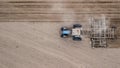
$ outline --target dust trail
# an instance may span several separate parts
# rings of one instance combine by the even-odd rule
[[[70,24],[75,22],[76,18],[75,17],[75,11],[74,13],[73,9],[70,9],[66,8],[66,4],[61,2],[63,2],[63,0],[60,0],[60,3],[55,3],[53,4],[51,10],[53,11],[51,12],[58,13],[62,13],[60,16],[62,22],[63,20],[64,24],[70,23]]]

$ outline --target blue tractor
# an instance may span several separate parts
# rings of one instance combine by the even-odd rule
[[[62,27],[61,30],[61,37],[63,38],[72,37],[73,40],[77,41],[81,41],[82,39],[81,32],[82,34],[81,30],[82,32],[82,25],[78,24],[74,24],[72,28]]]

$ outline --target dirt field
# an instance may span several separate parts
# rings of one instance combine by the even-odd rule
[[[0,67],[3,68],[119,68],[120,66],[120,58],[119,60],[120,54],[119,56],[120,49],[113,49],[115,48],[109,49],[110,48],[104,49],[92,49],[89,44],[89,42],[75,42],[70,39],[61,39],[59,36],[59,35],[58,31],[61,26],[65,24],[61,23],[39,23],[22,23],[24,22],[18,23],[12,23],[8,22],[10,23],[1,23],[0,26]],[[52,27],[49,27],[50,26]]]
[[[52,1],[47,0],[45,1],[41,0],[32,1],[20,0],[0,0],[0,51],[0,68],[120,68],[120,49],[118,48],[96,48],[94,49],[92,48],[88,39],[84,39],[80,42],[76,42],[71,39],[72,38],[64,39],[60,38],[59,30],[61,26],[72,26],[72,24],[77,23],[84,25],[89,21],[85,20],[88,19],[90,15],[95,15],[100,16],[98,15],[104,14],[110,21],[115,22],[117,17],[118,19],[120,15],[119,13],[120,7],[119,8],[120,2],[119,0],[113,0],[115,1],[109,0],[83,0],[85,1],[79,0],[71,0],[67,1],[65,0],[63,1],[69,8],[71,7],[75,9],[64,9],[65,5],[63,7],[63,3],[61,4],[61,0],[50,0]],[[59,4],[54,3],[54,4],[50,2],[56,2],[56,1],[60,2]],[[49,6],[39,6],[39,5],[43,5],[46,4]],[[71,6],[72,3],[75,6]],[[84,9],[78,9],[79,7]],[[40,2],[44,2],[41,4],[40,3]],[[66,2],[71,2],[69,3],[65,3]],[[118,42],[117,45],[120,45]],[[105,8],[106,6],[107,4],[107,8]],[[97,9],[95,8],[93,7],[97,7]],[[112,5],[113,7],[109,6]],[[43,3],[47,2],[49,3]],[[119,21],[119,19],[116,20]],[[29,6],[24,6],[27,5]],[[82,6],[77,6],[80,5]],[[88,6],[83,6],[86,5]],[[32,7],[34,8],[29,8]]]

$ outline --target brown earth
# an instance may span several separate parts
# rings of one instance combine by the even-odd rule
[[[118,48],[97,48],[95,49],[91,48],[89,39],[83,38],[83,41],[79,42],[74,42],[71,38],[65,39],[60,38],[59,30],[61,26],[72,26],[72,24],[79,23],[83,25],[87,25],[89,17],[92,16],[100,17],[102,13],[103,14],[104,14],[108,20],[112,23],[117,22],[115,21],[119,22],[120,14],[119,9],[120,11],[120,1],[118,0],[62,0],[64,1],[58,0],[36,0],[32,1],[22,0],[0,0],[0,68],[120,68],[120,49]],[[109,43],[117,47],[120,45],[119,40],[117,40],[116,43]]]

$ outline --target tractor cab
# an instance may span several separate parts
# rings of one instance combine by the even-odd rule
[[[74,26],[73,24],[72,34],[73,40],[77,41],[81,41],[82,40],[81,35],[82,26],[79,24],[75,24]]]

